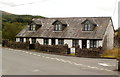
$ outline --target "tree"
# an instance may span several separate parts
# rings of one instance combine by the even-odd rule
[[[22,25],[19,24],[21,23],[15,22],[13,23],[5,22],[3,23],[4,27],[2,31],[3,31],[3,39],[5,39],[14,40],[16,35],[18,34],[16,33],[18,33],[22,30],[24,26]],[[19,27],[19,25],[20,25],[20,26]]]

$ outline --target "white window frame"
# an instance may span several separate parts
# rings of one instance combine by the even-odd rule
[[[55,31],[62,31],[62,24],[55,24]]]
[[[36,25],[29,25],[29,31],[35,31],[36,29]]]

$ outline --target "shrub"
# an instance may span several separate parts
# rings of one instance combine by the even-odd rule
[[[8,47],[16,49],[29,49],[29,42],[16,42],[7,40],[3,40],[2,44],[4,47]]]
[[[68,45],[41,45],[37,43],[35,45],[35,49],[39,51],[44,51],[54,53],[66,54],[68,51],[69,50]]]
[[[76,54],[75,52],[76,56],[81,57],[100,57],[101,52],[102,54],[102,49],[100,48],[96,48],[84,49],[77,48],[76,50]]]
[[[114,49],[104,51],[102,55],[101,54],[102,57],[115,58],[120,58],[120,48],[112,48]]]

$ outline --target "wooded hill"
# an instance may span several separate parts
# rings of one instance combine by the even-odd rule
[[[2,11],[1,10],[2,14],[2,28],[0,26],[0,31],[2,29],[2,38],[4,39],[15,40],[15,38],[16,34],[20,32],[31,20],[33,18],[44,18],[46,17],[39,16],[25,15],[17,15],[9,13]]]

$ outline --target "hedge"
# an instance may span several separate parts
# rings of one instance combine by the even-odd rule
[[[7,47],[15,49],[27,49],[28,51],[29,47],[29,44],[31,43],[27,42],[17,42],[5,40],[3,40],[2,45],[3,47]]]
[[[76,50],[75,55],[79,57],[100,57],[100,55],[101,55],[103,51],[102,48],[92,48],[86,49],[76,48]]]
[[[37,43],[35,44],[35,48],[37,51],[41,51],[54,53],[67,54],[69,51],[68,45],[41,45]]]

